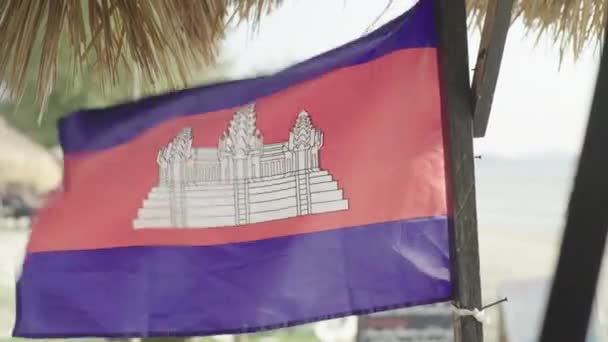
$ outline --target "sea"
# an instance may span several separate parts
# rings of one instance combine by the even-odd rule
[[[504,229],[512,231],[523,230],[539,234],[546,233],[554,234],[561,231],[565,222],[567,207],[577,163],[577,158],[572,156],[545,156],[523,159],[511,159],[483,156],[475,161],[477,209],[479,229]]]

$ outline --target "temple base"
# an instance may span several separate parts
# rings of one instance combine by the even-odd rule
[[[344,197],[343,190],[338,188],[338,184],[328,172],[323,170],[311,170],[271,177],[226,183],[208,182],[200,182],[179,187],[159,186],[152,189],[133,223],[135,229],[150,228],[207,228],[231,226],[269,221],[305,215],[347,210],[348,202]]]

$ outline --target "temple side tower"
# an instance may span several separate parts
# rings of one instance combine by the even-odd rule
[[[187,206],[186,199],[186,187],[189,182],[192,169],[192,162],[194,157],[192,146],[192,129],[188,127],[181,130],[178,134],[167,146],[160,149],[156,159],[159,166],[159,183],[169,189],[170,217],[171,224],[175,226],[183,226],[187,225],[187,215],[186,210]]]
[[[323,144],[323,133],[318,129],[313,126],[309,113],[303,109],[297,116],[296,121],[289,135],[289,139],[287,145],[287,150],[290,152],[286,155],[288,166],[288,170],[300,171],[307,170],[319,170],[319,152]]]

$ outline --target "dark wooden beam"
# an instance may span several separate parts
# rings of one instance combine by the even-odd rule
[[[595,296],[598,279],[604,253],[608,228],[608,154],[605,149],[608,144],[608,86],[608,49],[604,48],[585,138],[569,203],[567,220],[562,242],[559,260],[552,287],[541,337],[541,342],[566,341],[585,341]],[[604,42],[608,38],[607,31]]]
[[[467,43],[467,33],[465,0],[435,0],[435,16],[437,25],[439,60],[439,69],[444,119],[444,128],[446,143],[446,158],[448,162],[448,175],[450,206],[450,211],[453,215],[450,230],[453,294],[454,305],[460,308],[472,309],[481,307],[480,265],[479,260],[475,193],[472,99],[470,85]],[[457,342],[483,342],[482,324],[470,317],[455,317],[455,337]]]
[[[474,120],[474,137],[481,137],[485,136],[488,124],[503,55],[503,53],[511,20],[513,4],[513,0],[489,0],[476,64],[472,87],[473,94]]]

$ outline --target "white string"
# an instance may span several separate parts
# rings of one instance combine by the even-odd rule
[[[491,320],[490,316],[486,314],[485,310],[480,310],[476,308],[472,310],[465,309],[461,309],[454,307],[453,308],[455,314],[461,317],[470,316],[474,317],[477,321],[483,324],[489,325],[491,324]]]
[[[502,299],[488,305],[483,306],[481,310],[475,308],[472,310],[459,308],[452,304],[452,307],[455,314],[461,317],[467,316],[471,316],[479,322],[483,324],[491,325],[491,320],[490,316],[486,314],[485,310],[492,307],[496,306],[508,301],[506,297]]]

